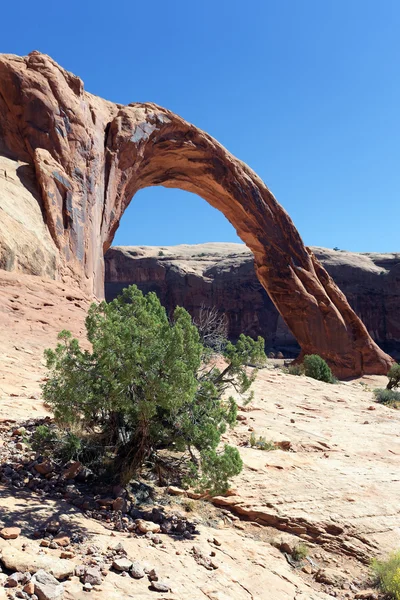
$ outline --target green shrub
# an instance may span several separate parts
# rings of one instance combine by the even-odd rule
[[[306,355],[303,360],[304,370],[305,375],[312,378],[329,383],[333,383],[334,379],[331,370],[324,359],[318,355],[314,354],[315,355]]]
[[[292,554],[293,559],[300,562],[300,561],[304,559],[308,556],[309,550],[308,546],[304,543],[299,542],[293,549]]]
[[[389,381],[387,385],[387,389],[390,390],[399,387],[400,383],[400,364],[395,363],[397,364],[392,365],[387,375],[389,379]]]
[[[261,436],[257,438],[254,432],[252,432],[249,441],[251,447],[266,451],[269,451],[276,450],[276,448],[275,444],[271,441],[267,441],[265,437]]]
[[[57,437],[55,431],[51,429],[45,425],[38,425],[35,430],[31,438],[31,444],[33,449],[41,452],[46,449],[53,444]]]
[[[291,375],[299,376],[304,375],[304,366],[301,364],[290,364],[287,368],[286,372]]]
[[[390,556],[387,560],[382,561],[374,560],[372,563],[372,571],[376,578],[376,582],[383,592],[390,594],[394,600],[400,600],[400,552],[396,552]]]
[[[91,304],[86,321],[87,336],[93,350],[82,350],[77,340],[67,331],[61,331],[56,349],[45,352],[50,377],[43,387],[43,398],[52,407],[60,427],[78,427],[91,436],[92,443],[108,448],[114,455],[113,469],[120,480],[125,483],[146,464],[161,465],[163,451],[184,453],[178,474],[180,478],[212,493],[223,493],[229,486],[229,479],[241,471],[242,463],[238,450],[226,445],[223,450],[218,449],[221,437],[236,422],[237,406],[232,397],[225,399],[225,393],[232,384],[245,401],[256,374],[256,369],[249,375],[244,365],[265,359],[263,339],[253,340],[241,334],[236,344],[227,343],[223,355],[227,366],[222,370],[217,369],[203,345],[187,311],[178,307],[171,321],[154,292],[145,296],[134,285],[110,303]],[[76,440],[70,445],[77,450]]]
[[[161,249],[158,253],[159,258],[160,257],[164,256],[164,253]]]
[[[397,408],[400,403],[400,392],[387,389],[379,388],[374,390],[374,394],[377,402],[383,404],[391,406]]]
[[[72,433],[68,432],[64,438],[60,442],[58,449],[58,453],[64,461],[77,460],[80,458],[83,448],[83,442],[81,438]]]

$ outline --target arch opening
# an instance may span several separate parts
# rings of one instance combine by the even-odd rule
[[[235,341],[241,332],[254,338],[260,335],[264,338],[267,352],[283,352],[284,356],[294,358],[299,354],[299,347],[295,339],[286,326],[255,273],[253,255],[221,212],[215,209],[197,195],[160,186],[140,190],[133,198],[123,214],[111,246],[105,254],[105,297],[107,301],[114,299],[127,285],[136,284],[143,293],[155,292],[170,315],[177,305],[185,307],[197,323],[205,309],[214,309],[226,321],[228,338]]]

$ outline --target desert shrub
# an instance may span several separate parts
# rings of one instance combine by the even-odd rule
[[[400,552],[396,552],[390,556],[387,560],[379,561],[375,559],[372,563],[372,569],[373,573],[376,578],[376,582],[384,593],[388,593],[395,600],[400,600]]]
[[[398,404],[400,404],[400,392],[392,390],[385,388],[379,388],[374,390],[374,394],[377,402],[383,404],[393,406],[397,408]]]
[[[396,364],[392,365],[387,375],[389,379],[389,381],[387,385],[387,389],[390,390],[399,387],[400,383],[400,364],[396,363]]]
[[[159,258],[160,257],[164,256],[164,253],[161,249],[158,253]]]
[[[301,364],[291,364],[287,367],[286,371],[288,374],[298,376],[304,375],[304,366]]]
[[[318,355],[314,354],[315,355],[306,355],[303,360],[304,370],[305,375],[312,378],[329,383],[333,383],[334,379],[331,370],[324,359]]]
[[[30,442],[34,450],[42,452],[52,445],[56,441],[57,436],[54,430],[45,425],[38,425],[35,430],[31,438]]]
[[[189,498],[182,500],[182,506],[186,512],[194,512],[196,507],[196,504],[194,500],[192,499],[187,499]]]
[[[66,435],[61,438],[58,445],[57,452],[64,461],[75,460],[79,459],[83,450],[84,442],[81,438],[71,432],[67,432]]]
[[[276,448],[275,444],[271,441],[267,441],[265,437],[260,435],[257,439],[257,437],[254,432],[252,432],[249,441],[251,447],[266,451],[269,451],[276,450]]]
[[[308,546],[304,543],[299,542],[293,549],[292,554],[293,559],[297,561],[300,561],[304,559],[308,556],[309,550]]]
[[[245,400],[252,397],[249,391],[257,372],[248,374],[244,365],[264,358],[264,339],[253,340],[241,335],[236,345],[228,342],[224,350],[225,368],[220,371],[211,360],[187,311],[178,307],[170,321],[154,292],[145,296],[133,285],[110,303],[91,304],[86,321],[87,336],[93,350],[82,350],[77,340],[67,331],[61,331],[56,349],[45,351],[49,376],[43,387],[43,398],[51,405],[60,427],[77,428],[91,435],[92,444],[107,447],[114,456],[113,470],[122,482],[126,482],[146,464],[159,465],[163,459],[159,452],[167,450],[184,453],[185,460],[180,461],[179,477],[213,493],[221,493],[229,487],[229,479],[240,472],[242,464],[238,450],[227,445],[222,450],[218,448],[222,434],[236,423],[237,407],[233,397],[225,398],[225,392],[232,385]]]
[[[227,315],[225,313],[221,313],[215,306],[209,307],[202,304],[197,317],[193,321],[199,332],[201,344],[206,347],[220,354],[226,346],[227,342],[229,326]]]

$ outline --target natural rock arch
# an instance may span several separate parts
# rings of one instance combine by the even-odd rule
[[[257,275],[305,353],[318,353],[328,361],[337,375],[343,377],[367,373],[386,373],[392,360],[379,349],[334,282],[303,243],[290,218],[258,176],[246,165],[234,157],[213,138],[169,111],[154,104],[115,105],[85,92],[80,79],[62,69],[48,56],[35,52],[24,58],[4,55],[0,57],[0,150],[17,159],[33,163],[43,202],[44,218],[60,254],[59,271],[61,277],[73,280],[86,290],[101,296],[103,286],[104,254],[110,245],[124,210],[139,189],[156,185],[175,187],[198,194],[227,217],[254,255]]]

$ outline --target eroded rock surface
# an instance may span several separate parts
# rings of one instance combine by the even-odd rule
[[[16,162],[34,166],[37,186],[40,191],[44,220],[58,255],[56,276],[93,294],[103,295],[104,252],[109,248],[123,212],[138,189],[154,185],[181,188],[201,196],[225,215],[254,255],[257,276],[305,353],[317,353],[327,359],[337,375],[342,377],[366,373],[385,373],[392,361],[375,344],[339,289],[311,251],[305,247],[290,218],[265,185],[249,167],[235,158],[214,139],[171,112],[154,104],[133,103],[126,106],[110,103],[85,92],[80,78],[64,70],[49,57],[34,51],[26,57],[0,55],[0,153]],[[20,250],[14,246],[14,262],[20,263]]]
[[[297,353],[296,341],[255,274],[253,257],[247,246],[231,243],[210,243],[192,245],[111,247],[105,255],[105,297],[110,300],[120,293],[123,288],[134,283],[144,292],[155,291],[170,314],[177,305],[184,306],[196,319],[202,306],[214,306],[228,317],[230,338],[236,339],[242,332],[253,337],[261,335],[266,339],[267,348]],[[352,307],[364,323],[373,339],[386,351],[400,355],[400,254],[357,253],[313,247],[312,251],[343,292]]]

